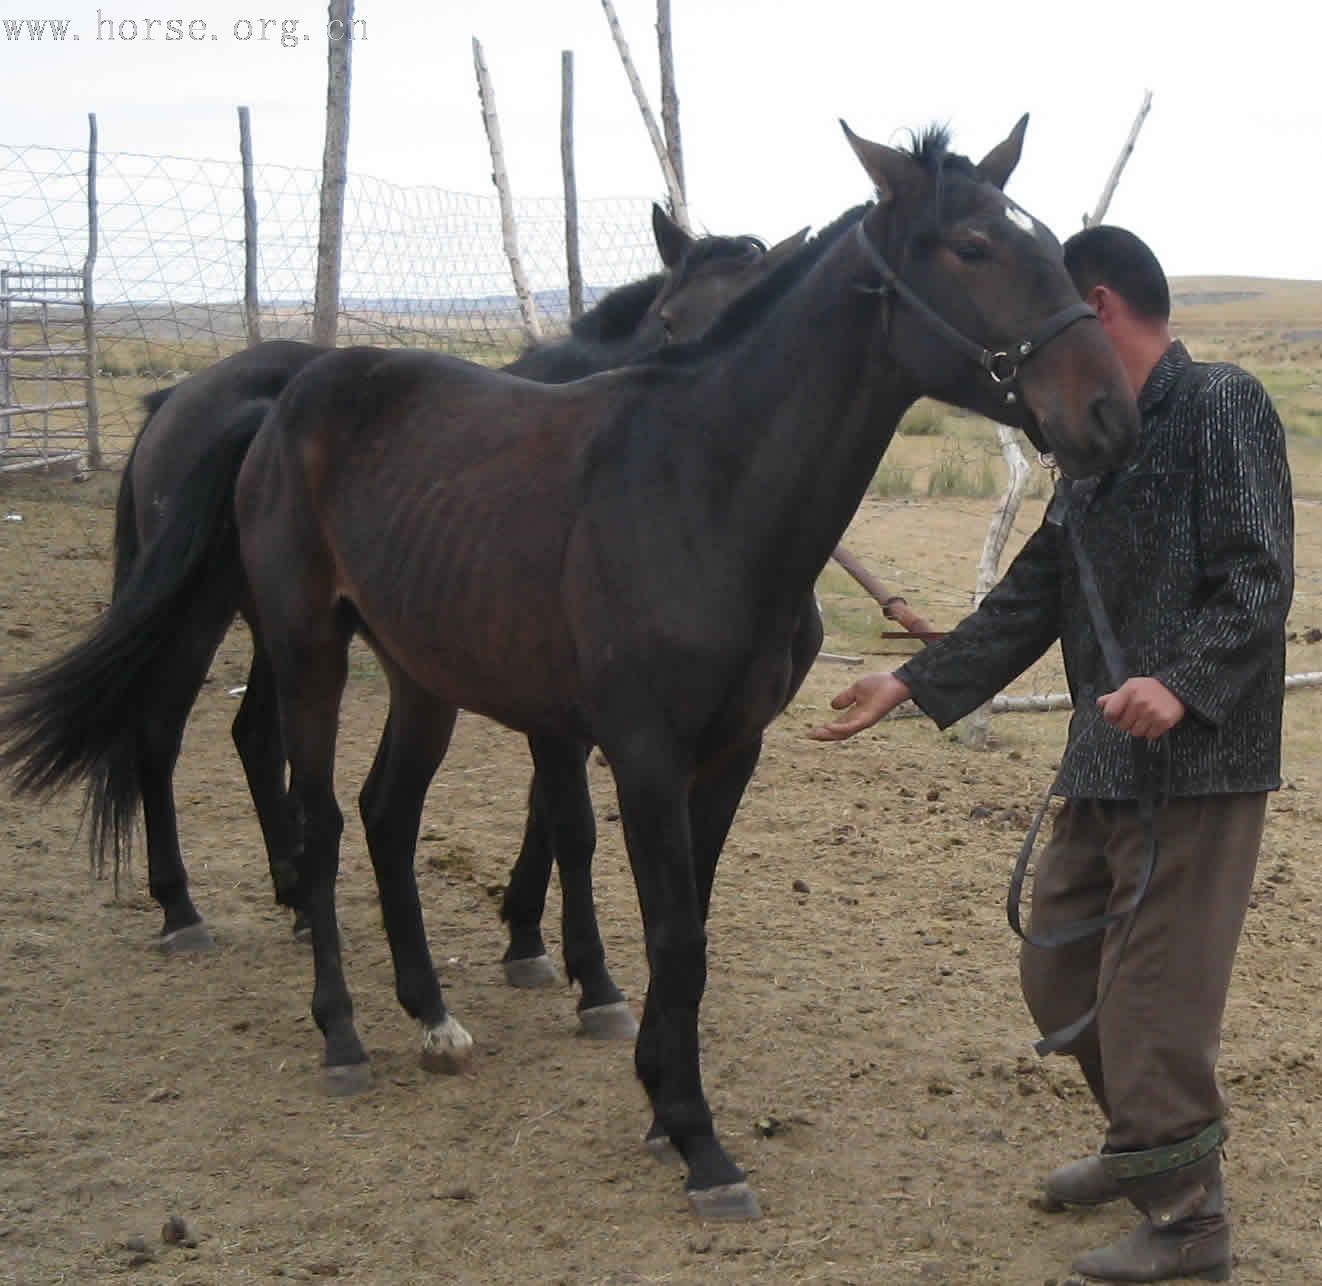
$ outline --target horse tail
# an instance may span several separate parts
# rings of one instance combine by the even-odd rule
[[[113,851],[115,876],[127,857],[141,795],[139,735],[158,713],[162,698],[160,676],[166,672],[180,636],[198,616],[213,617],[237,596],[234,580],[238,566],[237,534],[233,514],[233,497],[240,466],[271,402],[265,399],[243,403],[179,487],[162,528],[140,551],[135,531],[124,533],[133,516],[132,496],[122,484],[117,508],[116,557],[128,559],[112,602],[83,640],[57,659],[0,686],[0,766],[11,772],[17,792],[44,798],[81,780],[86,783],[92,853],[98,873],[103,870],[107,850]]]

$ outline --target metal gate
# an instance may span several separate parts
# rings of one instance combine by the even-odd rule
[[[81,468],[88,448],[87,424],[93,374],[86,344],[88,325],[83,270],[13,266],[0,268],[0,472],[65,463]]]

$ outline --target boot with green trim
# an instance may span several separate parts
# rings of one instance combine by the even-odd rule
[[[1073,1263],[1074,1271],[1090,1279],[1108,1282],[1144,1283],[1183,1278],[1225,1282],[1231,1277],[1231,1241],[1220,1168],[1220,1147],[1225,1135],[1220,1122],[1215,1122],[1198,1135],[1174,1145],[1139,1152],[1103,1154],[1101,1158],[1121,1194],[1146,1215],[1145,1221],[1122,1239],[1079,1256]]]

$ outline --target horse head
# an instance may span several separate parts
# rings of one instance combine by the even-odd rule
[[[907,151],[867,141],[841,125],[876,190],[876,203],[861,222],[857,233],[872,269],[870,287],[885,297],[888,351],[924,393],[1024,430],[1039,451],[1052,453],[1066,474],[1082,477],[1116,468],[1129,457],[1137,441],[1139,418],[1124,369],[1091,309],[1082,303],[1066,269],[1061,246],[1049,229],[1002,192],[1019,159],[1027,120],[1024,115],[1008,136],[976,164],[947,150],[947,131],[931,127]]]

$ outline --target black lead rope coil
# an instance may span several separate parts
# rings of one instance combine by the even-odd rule
[[[1146,833],[1146,852],[1135,892],[1124,907],[1038,933],[1022,928],[1020,910],[1024,881],[1045,816],[1063,771],[1063,765],[1048,791],[1023,842],[1010,881],[1007,899],[1007,917],[1012,930],[1030,946],[1051,950],[1072,944],[1127,920],[1114,963],[1092,1006],[1079,1019],[1037,1041],[1033,1047],[1040,1057],[1059,1051],[1073,1042],[1095,1020],[1109,994],[1130,939],[1138,913],[1152,879],[1158,859],[1157,813],[1169,794],[1171,765],[1169,744],[1163,734],[1156,745],[1156,764],[1152,752],[1133,741],[1138,814]],[[1077,525],[1067,510],[1063,518],[1091,622],[1114,690],[1129,678],[1127,664],[1105,608],[1091,562],[1084,549]]]

